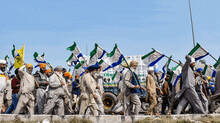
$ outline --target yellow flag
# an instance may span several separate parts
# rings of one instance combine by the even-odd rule
[[[25,48],[24,44],[21,49],[17,50],[18,55],[15,57],[15,61],[14,66],[16,69],[22,67],[24,62],[24,46]]]

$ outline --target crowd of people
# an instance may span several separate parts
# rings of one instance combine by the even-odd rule
[[[103,88],[103,82],[102,67],[98,65],[93,65],[86,68],[85,72],[82,76],[78,75],[74,75],[74,78],[64,67],[60,66],[53,68],[50,64],[44,63],[40,63],[37,71],[33,74],[33,65],[25,63],[22,67],[15,69],[14,73],[8,74],[6,60],[0,60],[0,112],[3,114],[29,114],[33,115],[35,114],[72,115],[77,114],[82,115],[91,114],[96,116],[99,115],[105,115],[103,100],[104,89]],[[148,74],[146,80],[146,86],[141,86],[139,82],[137,73],[136,72],[138,65],[138,61],[131,61],[128,66],[124,66],[127,71],[121,75],[121,80],[118,84],[118,89],[119,93],[117,97],[117,104],[114,106],[111,114],[134,115],[138,115],[142,110],[142,103],[139,95],[146,91],[145,103],[149,104],[145,113],[146,115],[175,114],[189,113],[198,114],[218,113],[220,95],[219,97],[220,89],[220,64],[217,69],[216,77],[205,76],[202,74],[203,68],[195,68],[195,59],[189,56],[186,56],[186,62],[182,66],[182,76],[180,77],[178,86],[174,86],[168,82],[172,73],[168,71],[164,81],[161,81],[159,76],[154,67],[148,67]]]

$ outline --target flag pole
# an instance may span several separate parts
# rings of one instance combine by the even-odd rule
[[[189,9],[190,13],[191,26],[192,32],[192,36],[194,48],[196,45],[194,32],[193,21],[192,15],[191,2],[192,1],[188,0]]]
[[[140,90],[143,95],[143,91],[142,91],[140,82],[139,82],[131,69],[126,59],[125,58],[124,56],[125,63],[127,64],[129,71],[133,74],[131,75],[135,78],[134,79],[140,87]]]
[[[174,60],[166,55],[164,56],[167,58],[172,60],[170,61],[172,61],[180,65],[182,64]],[[165,55],[161,53],[153,48],[152,49],[161,55]]]
[[[218,61],[215,57],[210,54],[208,55],[213,58],[217,63]]]
[[[142,91],[140,82],[139,82],[131,69],[130,66],[127,61],[125,57],[123,56],[125,62],[128,67],[128,69],[131,73],[134,78],[135,82],[136,81],[140,88],[141,93],[143,94],[143,91]],[[120,54],[123,54],[119,51],[121,50],[118,50]]]

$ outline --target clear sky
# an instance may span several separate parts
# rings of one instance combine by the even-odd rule
[[[71,52],[64,50],[74,42],[75,40],[83,54],[88,54],[93,48],[95,42],[108,51],[111,51],[116,42],[121,51],[125,55],[143,55],[151,51],[152,47],[168,55],[172,55],[175,60],[179,59],[184,61],[184,56],[193,48],[192,40],[188,4],[188,0],[0,0],[0,58],[4,58],[4,56],[8,54],[11,58],[11,51],[13,43],[19,49],[24,43],[26,46],[25,62],[34,63],[33,58],[33,54],[36,50],[40,54],[45,52],[47,61],[48,61],[53,65],[66,65],[65,61]],[[217,58],[220,54],[220,18],[219,14],[220,8],[220,0],[191,0],[192,7],[196,41],[197,41],[212,54]],[[206,58],[212,65],[214,62],[210,57]]]

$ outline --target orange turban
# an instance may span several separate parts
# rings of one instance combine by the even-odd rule
[[[47,74],[53,71],[50,70],[52,69],[48,69],[44,72]]]
[[[72,79],[72,75],[70,75],[69,78]]]
[[[40,63],[39,66],[41,68],[46,68],[46,64],[44,63]]]
[[[71,75],[71,73],[69,72],[65,72],[64,75],[64,77],[70,77]]]

